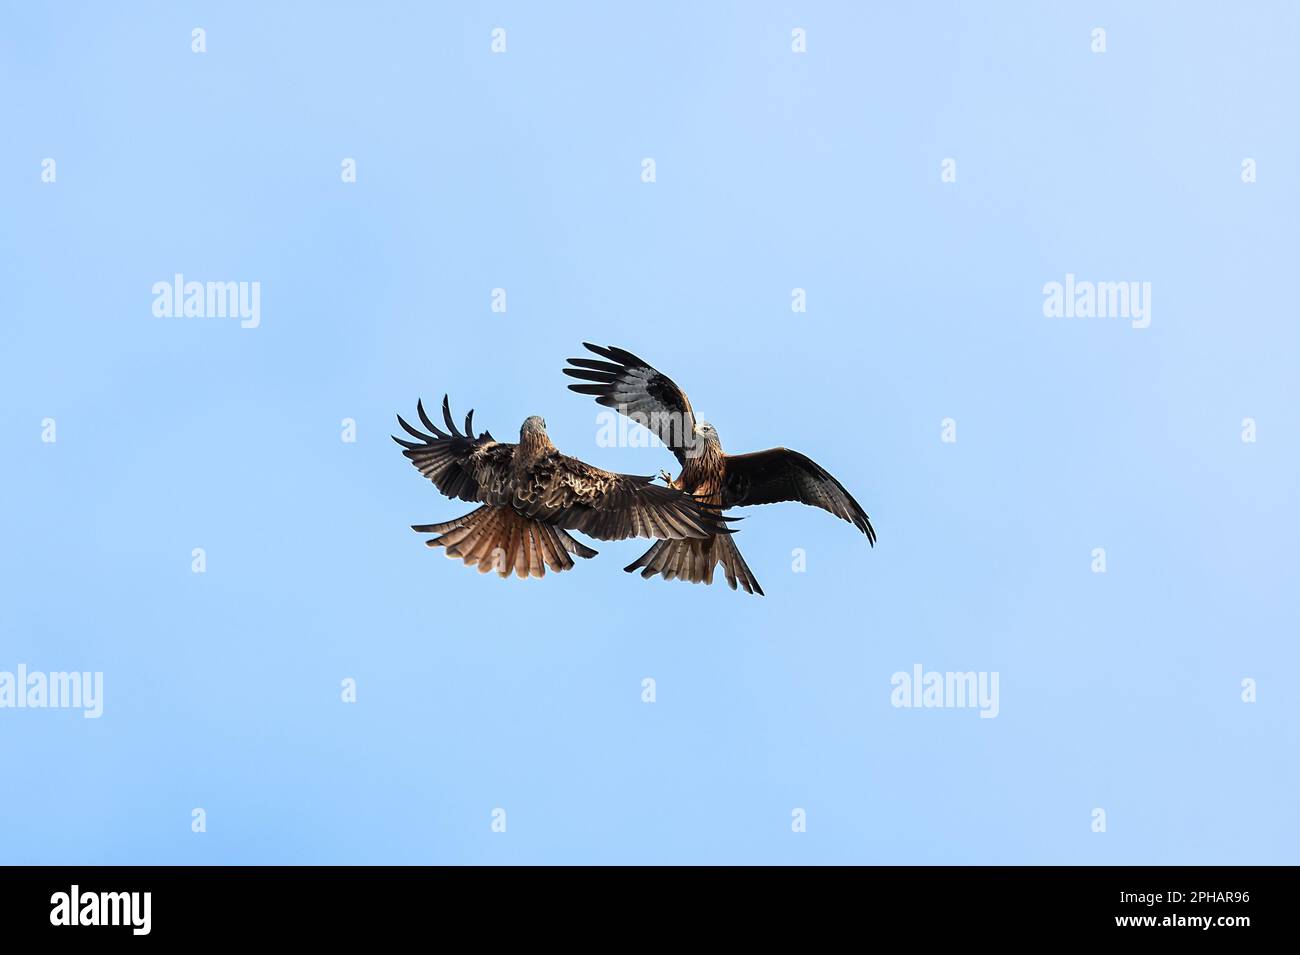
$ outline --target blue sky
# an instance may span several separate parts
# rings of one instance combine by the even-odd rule
[[[103,672],[105,712],[0,708],[2,863],[1296,863],[1298,854],[1297,395],[1294,285],[1300,142],[1294,118],[1296,9],[1277,3],[1211,4],[562,4],[71,4],[6,6],[0,36],[0,400],[0,488],[0,670]],[[567,391],[560,369],[585,339],[625,346],[674,376],[733,453],[788,444],[836,474],[872,515],[878,546],[824,512],[791,504],[749,509],[738,541],[767,598],[622,574],[646,542],[594,543],[601,556],[541,582],[482,577],[428,550],[407,526],[466,512],[419,477],[389,440],[395,415],[447,394],[501,439],[536,412],[561,448],[601,466],[648,475],[674,463],[662,449],[597,447],[597,406]],[[153,317],[151,286],[174,276],[260,284],[260,324]],[[1066,278],[1151,284],[1151,321],[1045,318],[1043,285]],[[924,669],[999,674],[999,713],[891,706],[892,674]]]

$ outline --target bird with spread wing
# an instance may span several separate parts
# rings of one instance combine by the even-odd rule
[[[656,485],[652,476],[634,476],[605,471],[560,453],[547,435],[544,419],[534,415],[523,421],[518,444],[496,442],[487,431],[473,437],[472,411],[466,416],[463,433],[456,428],[445,396],[442,409],[446,432],[432,423],[421,403],[417,403],[418,418],[429,433],[421,432],[398,415],[398,423],[416,442],[394,437],[411,463],[447,497],[483,505],[462,517],[436,524],[412,525],[416,532],[441,535],[426,542],[429,547],[444,547],[449,558],[459,558],[482,573],[495,569],[504,578],[513,570],[520,577],[544,577],[547,566],[556,574],[575,566],[571,554],[590,559],[598,553],[575,539],[567,532],[578,531],[598,539],[614,541],[634,537],[666,539],[710,538],[730,534],[719,509],[674,488]]]
[[[837,479],[804,454],[782,447],[738,455],[724,454],[716,429],[706,421],[696,419],[687,395],[674,381],[625,349],[583,344],[601,359],[569,358],[563,373],[584,383],[568,385],[572,391],[593,396],[600,405],[612,408],[648,428],[672,451],[683,469],[675,481],[663,471],[665,483],[722,508],[792,501],[819,507],[855,525],[874,547],[876,536],[867,514]],[[630,572],[642,567],[643,579],[662,573],[664,578],[711,584],[716,565],[721,564],[728,584],[762,596],[763,592],[729,534],[710,535],[702,539],[661,540],[625,570]]]

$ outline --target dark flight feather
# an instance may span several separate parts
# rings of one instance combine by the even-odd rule
[[[695,419],[687,396],[674,382],[631,353],[619,348],[584,343],[584,347],[608,361],[572,357],[563,373],[589,383],[568,385],[570,390],[595,397],[602,406],[613,408],[652,431],[674,454],[683,465],[694,442]]]

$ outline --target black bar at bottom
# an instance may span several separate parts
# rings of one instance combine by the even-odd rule
[[[32,936],[92,943],[115,936],[198,941],[318,937],[325,941],[403,939],[414,927],[439,925],[439,934],[459,928],[497,933],[534,930],[537,943],[562,923],[579,934],[585,926],[623,922],[631,932],[658,932],[677,922],[764,933],[773,920],[828,929],[850,920],[859,932],[894,926],[924,933],[924,939],[999,939],[1094,936],[1185,939],[1193,935],[1228,941],[1259,930],[1269,935],[1288,929],[1287,902],[1297,869],[1289,867],[1096,867],[640,868],[522,867],[518,868],[248,867],[0,867],[0,920],[7,940]]]

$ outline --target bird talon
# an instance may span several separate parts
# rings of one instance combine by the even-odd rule
[[[660,476],[668,486],[673,486],[673,481],[670,474],[665,470],[661,469],[659,477]]]

